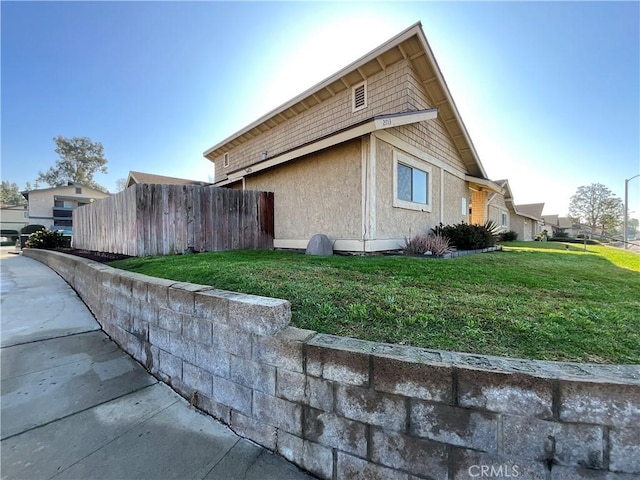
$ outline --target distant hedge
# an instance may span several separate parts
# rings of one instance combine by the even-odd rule
[[[547,239],[547,241],[554,242],[574,243],[579,244],[584,244],[585,240],[571,237],[558,238],[556,237],[552,237]],[[585,244],[592,245],[601,245],[601,242],[595,240],[589,239],[587,239]]]

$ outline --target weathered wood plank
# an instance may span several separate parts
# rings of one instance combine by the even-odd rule
[[[235,190],[216,187],[138,184],[110,197],[76,209],[73,214],[74,230],[74,246],[83,249],[142,256],[183,253],[189,250],[197,251],[215,251],[233,249],[272,249],[274,228],[273,193]]]

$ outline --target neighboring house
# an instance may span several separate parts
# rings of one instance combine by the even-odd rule
[[[480,212],[476,212],[472,201],[472,217],[473,223],[484,224],[485,220],[490,220],[499,226],[500,232],[505,232],[511,230],[511,224],[510,219],[513,209],[512,204],[507,205],[507,199],[511,199],[511,193],[507,180],[499,180],[494,182],[504,189],[502,193],[493,192],[488,195],[486,201],[486,212],[482,218]]]
[[[545,203],[516,205],[514,199],[513,194],[508,181],[503,179],[494,182],[503,188],[503,193],[494,195],[490,200],[489,205],[490,218],[500,225],[503,231],[515,231],[518,235],[518,240],[530,241],[535,239],[544,230],[543,226],[542,211]],[[551,230],[547,231],[551,236]]]
[[[126,184],[126,188],[136,184],[151,184],[174,185],[210,185],[210,183],[166,176],[146,173],[134,171],[130,171],[128,177]]]
[[[560,217],[557,215],[544,215],[543,218],[544,224],[544,228],[548,230],[551,235],[556,236],[560,233],[566,233],[567,236],[571,237],[575,237],[583,233],[584,229],[580,224],[573,222],[571,218],[567,217]]]
[[[92,202],[98,199],[107,198],[110,194],[84,185],[70,183],[66,186],[56,187],[21,192],[28,202],[28,224],[39,224],[51,229],[71,231],[73,210],[78,207]]]
[[[543,228],[544,222],[542,218],[542,212],[544,207],[544,203],[538,203],[534,204],[528,204],[514,205],[514,209],[515,215],[512,214],[511,219],[511,230],[512,230],[518,233],[518,238],[524,240],[534,240],[544,230]]]
[[[2,230],[14,230],[18,231],[29,223],[28,220],[28,215],[27,204],[22,205],[1,205],[0,221]]]
[[[313,234],[324,233],[334,241],[334,248],[339,251],[368,252],[396,249],[404,245],[404,237],[428,231],[439,224],[469,222],[470,199],[485,208],[487,194],[502,191],[486,174],[421,28],[419,22],[342,70],[207,150],[203,155],[215,164],[215,185],[274,192],[275,248],[305,248]]]

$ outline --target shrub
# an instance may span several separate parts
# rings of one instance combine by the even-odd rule
[[[592,245],[599,245],[602,243],[596,240],[588,239],[585,242],[584,237],[580,238],[576,238],[570,237],[564,238],[552,237],[547,240],[553,242],[558,242],[578,244],[582,244],[587,243],[585,244]]]
[[[52,249],[64,246],[63,245],[63,235],[59,232],[46,229],[37,231],[31,234],[25,245],[27,248],[48,249]]]
[[[486,225],[471,225],[463,222],[459,224],[444,226],[442,223],[431,231],[435,234],[444,236],[448,238],[453,246],[460,250],[470,250],[486,248],[495,245],[496,237],[488,226],[492,228],[492,226],[488,221]]]
[[[405,244],[402,249],[403,253],[408,254],[423,254],[428,251],[427,244],[427,235],[417,235],[409,239],[405,237]]]
[[[435,234],[429,234],[427,235],[416,235],[410,240],[405,238],[405,245],[402,250],[406,254],[418,254],[422,255],[430,253],[433,255],[440,256],[450,252],[451,251],[449,239],[443,235]]]
[[[569,236],[568,232],[567,232],[563,230],[557,230],[559,231],[555,231],[552,236],[554,238],[568,238]]]
[[[487,220],[486,220],[483,226],[489,232],[495,237],[499,237],[499,235],[501,228],[494,220],[489,219]]]
[[[506,242],[507,241],[516,241],[518,236],[517,232],[513,231],[506,231],[508,232],[503,232],[500,236],[500,241]]]

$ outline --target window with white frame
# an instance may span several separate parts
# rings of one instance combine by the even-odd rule
[[[393,189],[394,193],[393,206],[403,208],[425,211],[431,211],[431,185],[432,169],[430,165],[425,162],[421,161],[397,151],[394,151],[393,160]]]
[[[501,216],[501,225],[505,227],[509,226],[508,225],[508,218],[506,213],[502,213]]]
[[[363,109],[367,107],[367,85],[366,81],[352,87],[352,112],[356,112]]]
[[[229,153],[227,152],[228,153],[224,153],[223,162],[223,166],[225,167],[229,167]]]

